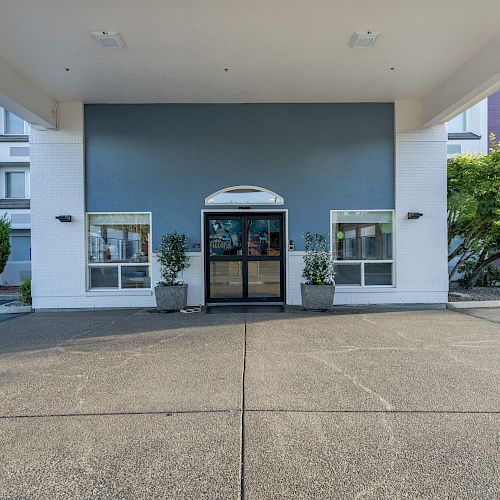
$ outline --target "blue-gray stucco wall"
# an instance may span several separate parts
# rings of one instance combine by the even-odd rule
[[[158,244],[160,234],[176,230],[187,233],[192,243],[200,242],[200,213],[206,196],[224,187],[246,184],[265,187],[283,196],[289,212],[289,238],[295,241],[297,249],[303,249],[303,233],[307,231],[328,233],[329,229],[329,209],[386,209],[394,206],[394,109],[392,103],[368,103],[328,104],[146,104],[124,105],[93,104],[85,106],[86,196],[87,211],[152,211],[154,246]]]

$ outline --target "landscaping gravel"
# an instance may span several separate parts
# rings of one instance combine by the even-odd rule
[[[451,302],[474,301],[485,301],[500,300],[500,287],[476,287],[472,289],[468,289],[462,288],[452,284],[450,287],[449,300]]]

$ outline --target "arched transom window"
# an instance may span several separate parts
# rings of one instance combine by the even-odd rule
[[[284,201],[283,197],[267,189],[256,186],[242,186],[235,186],[222,189],[212,194],[205,199],[205,205],[232,205],[236,206],[249,205],[283,205]]]

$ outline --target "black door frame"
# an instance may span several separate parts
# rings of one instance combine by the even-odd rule
[[[287,243],[285,239],[287,235],[286,227],[287,221],[286,210],[275,211],[259,210],[215,211],[205,210],[203,214],[203,231],[204,253],[203,259],[204,267],[204,281],[205,303],[221,305],[228,304],[284,304],[286,300],[286,287]],[[242,218],[242,256],[223,256],[211,257],[209,250],[208,220],[215,217],[222,218]],[[249,220],[263,218],[281,219],[281,241],[280,256],[248,256],[247,225]],[[243,298],[239,299],[232,298],[222,299],[210,299],[210,260],[219,261],[237,261],[242,262]],[[280,297],[269,297],[248,298],[248,262],[261,260],[277,261],[281,262],[280,271]]]

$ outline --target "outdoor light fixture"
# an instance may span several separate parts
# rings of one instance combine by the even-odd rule
[[[417,212],[408,212],[407,217],[409,218],[407,219],[413,220],[418,219],[423,216],[423,213]]]
[[[349,42],[350,47],[355,48],[365,48],[365,49],[373,47],[379,35],[380,35],[380,31],[355,31],[352,36]]]
[[[70,215],[61,215],[54,217],[61,222],[71,222],[72,218],[72,216]]]

